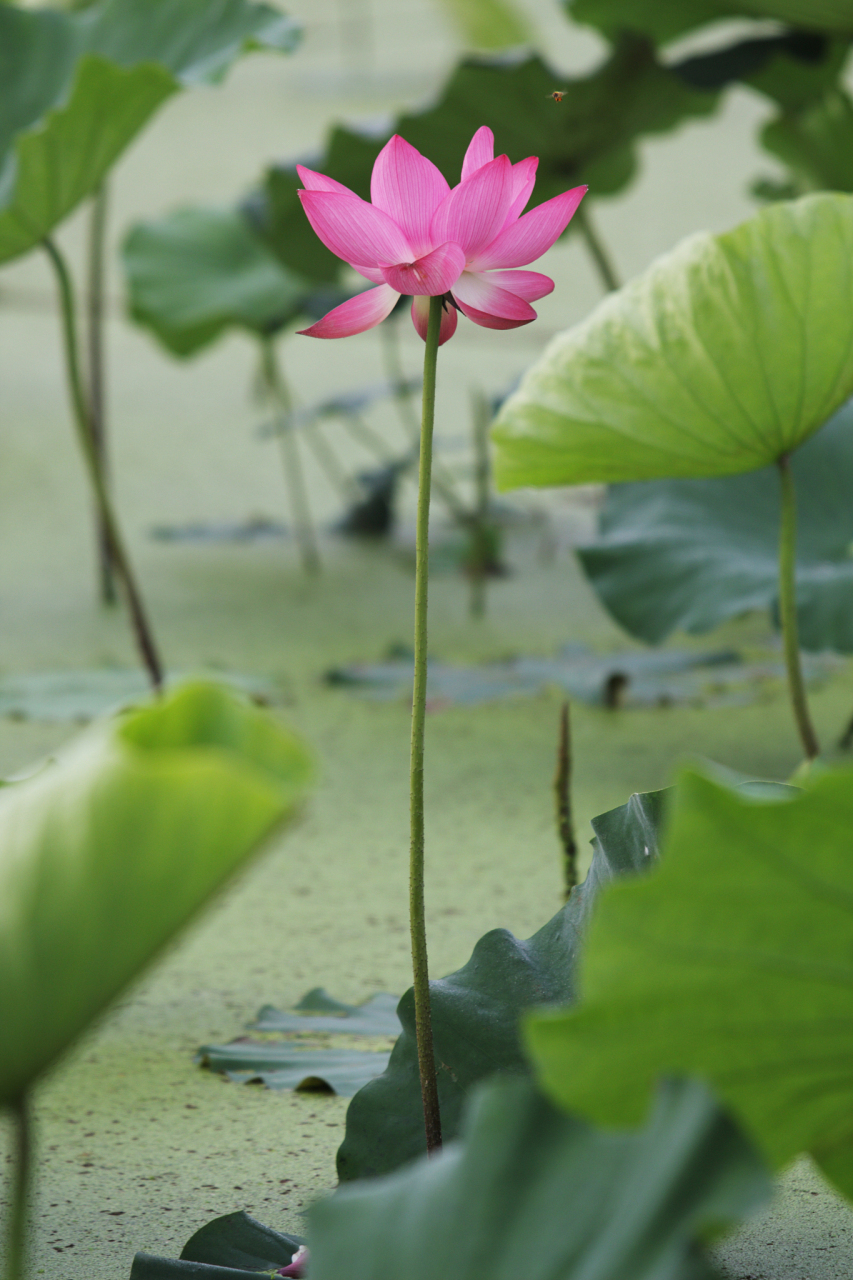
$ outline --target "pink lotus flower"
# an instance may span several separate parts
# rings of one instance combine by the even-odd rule
[[[562,234],[588,188],[576,187],[523,214],[533,189],[538,160],[533,156],[512,165],[505,154],[494,158],[494,133],[485,126],[476,131],[464,158],[460,183],[452,190],[436,166],[398,135],[393,136],[378,155],[371,177],[371,202],[366,202],[339,182],[299,165],[297,170],[306,188],[298,193],[311,225],[326,246],[376,286],[343,303],[302,333],[319,338],[337,338],[356,334],[376,326],[389,315],[401,295],[413,295],[412,320],[419,335],[426,340],[430,296],[445,296],[439,342],[443,343],[455,333],[458,309],[477,324],[494,329],[510,329],[529,323],[537,317],[531,303],[553,291],[554,283],[547,275],[515,269],[537,260]]]

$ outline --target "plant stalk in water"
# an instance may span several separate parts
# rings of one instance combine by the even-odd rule
[[[32,1168],[31,1133],[28,1096],[25,1092],[11,1106],[13,1124],[14,1128],[11,1179],[11,1193],[7,1221],[6,1262],[6,1280],[24,1280],[26,1272],[26,1237],[28,1221],[29,1190]]]
[[[810,761],[818,756],[820,748],[810,715],[802,671],[798,634],[796,595],[796,504],[794,484],[788,455],[782,455],[778,461],[781,485],[781,516],[779,558],[779,610],[789,689],[796,723],[806,757]]]
[[[89,217],[87,303],[88,393],[89,415],[93,444],[101,472],[108,484],[106,414],[104,380],[104,300],[105,248],[107,217],[107,185],[103,181],[93,196]],[[103,603],[113,606],[117,599],[109,537],[102,518],[97,516],[97,546],[100,569],[100,592]]]
[[[594,224],[586,204],[584,202],[577,210],[574,220],[580,232],[606,291],[615,291],[622,287],[610,258],[609,253]]]
[[[127,602],[138,650],[154,689],[160,691],[163,681],[163,669],[154,638],[124,544],[94,444],[90,411],[83,389],[78,348],[73,287],[69,270],[63,256],[54,242],[47,236],[42,244],[55,271],[59,293],[67,378],[78,441],[91,482],[99,518],[109,543],[111,558],[120,578]]]
[[[311,577],[320,571],[321,564],[315,531],[312,523],[306,483],[293,423],[293,398],[275,353],[274,340],[266,336],[261,343],[261,366],[263,381],[267,394],[277,411],[276,432],[280,445],[294,528],[304,572]]]
[[[437,356],[443,304],[442,297],[431,297],[424,363],[424,370],[416,536],[416,570],[414,636],[414,670],[410,780],[410,920],[417,1047],[426,1136],[427,1151],[432,1152],[441,1147],[441,1126],[431,1020],[424,894],[424,750],[427,662],[427,639],[430,495]]]
[[[556,772],[554,780],[555,803],[558,834],[563,854],[565,896],[567,900],[578,882],[577,869],[577,845],[574,831],[571,800],[571,780],[572,768],[569,701],[565,700],[562,705],[560,715]]]

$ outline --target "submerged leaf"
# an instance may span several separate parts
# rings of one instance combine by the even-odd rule
[[[668,1082],[661,1087],[651,1117],[639,1133],[604,1134],[554,1109],[527,1080],[492,1082],[478,1090],[468,1110],[461,1140],[393,1175],[346,1187],[309,1209],[310,1274],[318,1280],[484,1280],[711,1280],[716,1274],[698,1244],[703,1235],[739,1219],[770,1196],[770,1181],[756,1152],[698,1082]]]
[[[807,1150],[847,1197],[853,1197],[853,902],[853,861],[849,842],[853,821],[853,773],[820,774],[806,791],[784,800],[746,798],[695,774],[686,774],[677,789],[660,866],[650,878],[613,885],[599,902],[585,947],[579,1006],[530,1016],[526,1037],[545,1089],[560,1106],[608,1124],[634,1123],[642,1116],[655,1081],[670,1073],[697,1073],[707,1080],[776,1166]]]
[[[335,1000],[322,988],[314,988],[306,994],[294,1008],[294,1012],[283,1012],[270,1005],[264,1005],[251,1025],[250,1030],[266,1032],[339,1033],[350,1035],[397,1036],[401,1030],[396,1010],[400,997],[378,992],[360,1005],[349,1005]]]
[[[0,1104],[18,1097],[186,922],[294,808],[304,792],[312,769],[304,747],[264,713],[215,685],[187,685],[153,705],[92,727],[54,761],[29,779],[0,790],[0,1026]]]
[[[637,638],[656,644],[677,629],[700,633],[751,609],[778,609],[780,486],[775,467],[740,476],[705,480],[662,480],[611,487],[601,512],[599,540],[577,551],[586,575],[617,622]],[[804,649],[853,652],[853,505],[853,407],[850,403],[795,454],[792,463],[798,505],[796,582],[799,638]]]
[[[603,301],[587,320],[554,340],[501,410],[493,430],[496,447],[495,475],[500,487],[728,475],[767,466],[805,442],[853,392],[853,198],[838,194],[820,194],[767,208],[729,233],[692,236],[624,288]]]
[[[287,1090],[327,1092],[350,1098],[371,1080],[381,1075],[388,1065],[389,1053],[333,1048],[314,1049],[302,1048],[292,1042],[254,1041],[245,1038],[226,1045],[201,1047],[196,1058],[202,1066],[223,1074],[235,1083],[260,1083],[273,1090]]]
[[[587,877],[556,916],[531,938],[522,942],[504,929],[494,929],[479,940],[468,963],[457,972],[429,984],[443,1134],[448,1140],[457,1134],[463,1108],[472,1085],[495,1073],[517,1073],[527,1070],[519,1039],[518,1024],[524,1011],[541,1003],[572,1000],[577,949],[592,903],[603,885],[618,876],[644,871],[656,858],[664,792],[633,796],[628,804],[594,819],[593,860]],[[338,1153],[337,1166],[341,1182],[393,1171],[425,1149],[412,989],[401,1000],[398,1011],[402,1029],[385,1074],[357,1093],[347,1111],[346,1136]]]

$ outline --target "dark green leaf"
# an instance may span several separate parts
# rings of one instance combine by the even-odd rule
[[[587,878],[553,919],[528,940],[520,941],[504,929],[493,930],[478,941],[470,960],[460,971],[430,984],[434,1042],[439,1071],[439,1090],[443,1133],[448,1140],[457,1134],[464,1103],[472,1086],[492,1074],[527,1070],[517,1031],[522,1012],[537,1004],[573,999],[576,953],[592,900],[605,883],[617,876],[644,871],[657,855],[657,832],[660,824],[663,792],[634,796],[628,805],[594,819],[593,859]],[[399,1004],[402,1031],[385,1074],[356,1094],[348,1109],[346,1135],[338,1154],[338,1172],[341,1182],[388,1172],[423,1152],[425,1144],[415,1036],[413,995],[410,988]]]
[[[613,36],[624,30],[640,31],[663,43],[695,28],[729,17],[746,17],[775,19],[807,31],[853,32],[853,8],[849,0],[563,0],[572,17],[579,22],[594,26],[609,36]]]
[[[520,1280],[710,1280],[716,1274],[697,1243],[705,1234],[739,1219],[770,1196],[770,1181],[756,1153],[698,1082],[668,1082],[661,1087],[652,1116],[640,1133],[602,1133],[553,1109],[525,1079],[483,1085],[472,1101],[461,1140],[393,1175],[345,1188],[309,1210],[309,1245],[313,1280]]]
[[[311,306],[313,285],[282,265],[255,234],[244,216],[237,210],[193,208],[181,210],[156,221],[135,224],[121,248],[131,313],[137,322],[149,328],[170,352],[180,356],[192,355],[230,328],[242,328],[259,335],[273,334],[299,317]],[[349,295],[340,292],[336,299],[324,299],[332,307]]]
[[[396,1011],[400,998],[386,993],[377,993],[361,1005],[353,1006],[335,1000],[322,988],[315,988],[308,992],[294,1008],[294,1012],[283,1012],[270,1005],[263,1006],[250,1028],[256,1031],[314,1033],[336,1032],[349,1035],[397,1036],[401,1030]]]
[[[853,392],[853,198],[837,194],[822,194],[768,207],[730,233],[692,236],[620,291],[606,298],[586,321],[556,338],[501,409],[494,428],[496,479],[500,487],[726,475],[758,469],[801,445]]]
[[[794,32],[780,38],[778,51],[762,68],[741,77],[750,85],[771,99],[787,111],[797,111],[818,101],[826,91],[837,88],[850,52],[850,40],[822,38],[804,33]],[[809,56],[810,42],[813,56]]]
[[[117,158],[162,102],[185,83],[218,80],[235,57],[246,47],[291,48],[297,29],[276,9],[247,0],[225,0],[215,6],[204,0],[111,0],[74,15],[0,5],[0,242],[0,263],[30,250],[96,188]]]
[[[778,596],[779,478],[775,467],[740,476],[708,480],[671,480],[614,486],[609,492],[600,516],[600,539],[578,553],[586,574],[615,620],[634,636],[655,644],[677,629],[700,633],[749,610],[770,608],[775,615]],[[796,569],[799,637],[804,649],[853,652],[853,419],[853,404],[848,406],[792,456],[798,505]]]
[[[819,774],[807,790],[787,800],[752,800],[694,774],[686,774],[677,790],[659,869],[645,880],[613,885],[599,902],[585,946],[580,1003],[575,1009],[535,1015],[528,1020],[527,1038],[547,1092],[562,1106],[611,1125],[635,1122],[643,1115],[653,1083],[666,1073],[697,1073],[707,1080],[776,1166],[806,1150],[849,1198],[853,1193],[853,864],[849,837],[853,824],[853,772]]]
[[[97,725],[32,778],[0,790],[0,887],[4,924],[0,939],[0,1104],[20,1095],[251,854],[303,795],[312,768],[303,746],[264,713],[215,685],[188,685],[150,707]]]
[[[138,1252],[134,1259],[129,1280],[255,1280],[259,1272],[268,1274],[290,1263],[303,1238],[280,1233],[258,1222],[245,1212],[239,1211],[214,1219],[194,1234],[183,1248],[179,1261]]]
[[[853,102],[845,90],[839,86],[827,91],[819,100],[800,110],[784,113],[764,126],[760,135],[763,146],[785,164],[803,188],[853,191]]]

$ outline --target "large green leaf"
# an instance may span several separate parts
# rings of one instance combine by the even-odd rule
[[[241,50],[252,47],[292,48],[298,30],[276,9],[248,0],[110,0],[76,15],[0,5],[0,263],[31,249],[99,184],[114,162],[162,102],[186,83],[218,80]]]
[[[16,1098],[102,1010],[288,813],[302,796],[311,771],[305,749],[266,714],[216,685],[187,685],[154,706],[96,725],[33,778],[0,790],[0,1026],[0,1104]]]
[[[574,1010],[539,1014],[528,1020],[527,1039],[547,1091],[562,1107],[610,1124],[632,1123],[643,1115],[653,1083],[666,1073],[695,1073],[707,1080],[776,1166],[808,1150],[844,1193],[853,1195],[853,863],[849,841],[853,823],[853,772],[820,775],[807,791],[782,801],[748,799],[695,774],[686,774],[677,791],[659,870],[645,880],[614,885],[600,900],[587,940],[580,983],[583,1000]]]
[[[769,465],[804,442],[853,392],[853,198],[837,194],[821,194],[771,206],[728,233],[690,237],[626,287],[605,299],[587,320],[555,339],[500,411],[493,432],[496,445],[495,474],[500,487],[729,475]]]
[[[472,1102],[461,1141],[390,1176],[343,1189],[309,1209],[309,1244],[313,1280],[519,1280],[710,1280],[716,1274],[697,1243],[703,1235],[739,1219],[769,1196],[770,1182],[756,1153],[698,1082],[669,1082],[662,1087],[648,1124],[638,1133],[604,1134],[556,1110],[524,1079],[490,1083],[480,1089]]]
[[[853,32],[853,5],[850,0],[563,0],[568,10],[577,21],[594,26],[611,36],[625,30],[641,31],[664,43],[696,27],[730,17],[747,17],[775,19],[805,30]]]
[[[448,1140],[457,1134],[465,1101],[472,1086],[493,1073],[515,1073],[527,1070],[517,1031],[522,1012],[539,1003],[572,1000],[577,951],[592,903],[602,886],[616,876],[644,871],[657,854],[657,836],[662,814],[663,792],[632,796],[628,804],[593,820],[596,837],[589,875],[558,914],[531,938],[522,942],[504,929],[494,929],[479,940],[468,963],[457,972],[430,984],[433,1033],[438,1071],[443,1136]],[[357,1092],[348,1110],[346,1136],[338,1152],[337,1169],[343,1182],[389,1172],[425,1151],[425,1142],[417,1057],[413,996],[410,988],[397,1007],[402,1030],[384,1074]]]
[[[609,612],[632,636],[656,644],[676,629],[700,633],[751,609],[778,609],[780,485],[775,467],[743,475],[709,480],[661,480],[611,487],[601,512],[599,540],[577,551],[585,572]],[[853,412],[849,403],[795,454],[792,461],[798,505],[796,579],[799,639],[806,650],[853,651]]]
[[[137,322],[149,328],[167,349],[179,356],[191,355],[213,341],[224,331],[235,326],[259,335],[273,334],[306,313],[322,314],[347,296],[343,291],[322,290],[284,266],[255,234],[243,213],[234,209],[189,208],[132,227],[122,246],[122,259],[127,282],[130,312]]]
[[[403,114],[382,132],[366,134],[337,126],[329,136],[324,154],[307,162],[369,199],[371,166],[391,132],[397,132],[433,160],[453,185],[458,182],[464,153],[475,131],[484,123],[493,129],[497,148],[515,162],[533,154],[540,157],[533,203],[539,203],[575,185],[586,183],[592,195],[614,195],[630,183],[637,170],[637,146],[642,137],[669,131],[688,118],[706,116],[715,110],[719,95],[690,88],[676,73],[661,66],[646,39],[625,36],[591,75],[573,79],[550,67],[539,57],[486,59],[464,58],[451,74],[436,104],[421,112]],[[287,265],[323,280],[329,268],[325,249],[321,255],[298,200],[299,180],[292,168],[278,168],[268,173],[264,190],[255,203],[255,215],[275,251]],[[550,98],[555,88],[567,91],[559,105]]]

